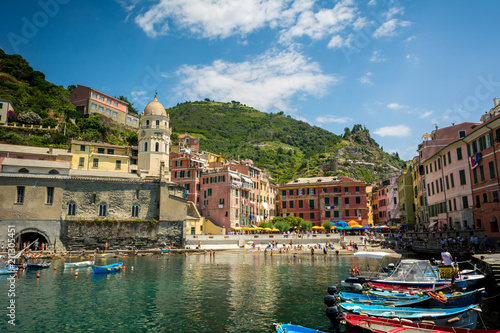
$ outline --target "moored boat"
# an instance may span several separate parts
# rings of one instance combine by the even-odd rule
[[[121,262],[103,266],[92,265],[93,273],[96,274],[102,274],[115,272],[120,271],[120,270],[123,266],[123,263]]]
[[[477,312],[481,310],[475,305],[467,307],[438,309],[393,307],[362,304],[350,303],[342,303],[338,306],[343,313],[360,314],[376,317],[391,318],[398,318],[401,320],[409,320],[415,322],[431,323],[435,325],[442,326],[466,328],[475,329],[477,322]]]
[[[46,262],[34,263],[27,263],[26,266],[27,269],[38,269],[47,268],[51,266],[51,262],[49,261],[44,261]]]
[[[289,324],[273,324],[273,332],[276,333],[323,333],[325,332],[321,331],[301,326],[297,325]]]
[[[64,263],[64,268],[75,268],[88,267],[93,265],[95,263],[92,261],[82,261],[80,262],[68,263]]]
[[[346,292],[340,292],[338,296],[342,302],[366,304],[386,306],[405,307],[427,307],[435,300],[427,295],[413,295],[406,294],[406,297],[393,298],[376,296],[368,294],[362,294]]]
[[[346,331],[352,333],[434,333],[499,333],[500,330],[479,330],[464,328],[437,326],[432,324],[416,323],[394,319],[370,317],[359,315],[345,314],[340,323],[346,326]]]
[[[0,275],[4,275],[13,274],[17,273],[18,269],[18,267],[16,266],[7,266],[5,267],[0,267]]]

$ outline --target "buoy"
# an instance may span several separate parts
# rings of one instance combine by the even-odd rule
[[[73,271],[73,268],[70,268],[70,271]]]
[[[288,263],[292,262],[290,261],[289,259]]]
[[[19,271],[23,271],[23,267],[19,267]]]
[[[40,274],[37,274],[36,277],[39,278],[40,276]]]
[[[163,267],[165,266],[161,266],[161,269],[165,268]]]
[[[122,269],[125,270],[126,268],[126,266],[123,266]]]
[[[262,263],[262,265],[265,265],[265,263]]]
[[[58,269],[56,268],[58,267],[54,267],[54,270]]]
[[[78,276],[78,272],[75,272],[75,276]]]
[[[219,267],[219,263],[217,263],[217,267]]]

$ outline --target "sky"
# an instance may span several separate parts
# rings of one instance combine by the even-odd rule
[[[423,134],[461,122],[479,122],[481,115],[493,108],[493,98],[500,97],[500,52],[498,15],[500,8],[499,1],[424,0],[402,1],[368,0],[361,1],[265,0],[41,0],[37,1],[10,1],[2,3],[3,14],[0,23],[0,46],[6,53],[23,55],[34,69],[45,73],[47,80],[58,85],[86,85],[113,96],[126,95],[141,112],[157,91],[159,100],[167,109],[179,103],[206,99],[227,102],[235,100],[264,112],[283,113],[338,134],[344,133],[344,128],[359,124],[366,126],[373,138],[388,152],[398,152],[401,158],[408,160],[414,156]]]

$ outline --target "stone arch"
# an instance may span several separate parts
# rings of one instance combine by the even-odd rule
[[[58,171],[54,169],[53,169],[49,171],[49,174],[59,174],[59,171]]]
[[[22,168],[17,171],[20,173],[29,173],[29,170],[25,168]]]
[[[49,247],[52,243],[48,235],[43,231],[36,228],[26,228],[16,234],[15,237],[16,242],[18,242],[20,236],[20,243],[22,248],[24,242],[28,243],[28,244],[38,239],[39,244],[43,243],[47,243]]]

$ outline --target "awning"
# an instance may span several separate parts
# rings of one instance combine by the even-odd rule
[[[249,183],[253,183],[253,181],[249,178],[244,176],[242,177],[244,181]]]
[[[434,221],[429,224],[429,228],[431,228],[435,226],[435,224],[436,226],[438,222],[436,221]]]
[[[241,177],[236,174],[231,173],[229,174],[232,178],[237,179],[241,179]]]

